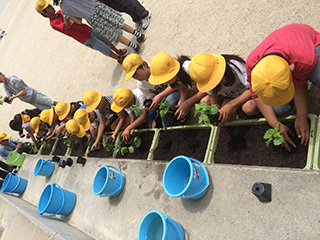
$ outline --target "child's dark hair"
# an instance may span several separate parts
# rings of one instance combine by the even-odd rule
[[[192,80],[188,73],[182,68],[182,66],[185,61],[189,61],[191,60],[190,57],[189,57],[185,55],[181,55],[176,58],[177,60],[180,64],[180,69],[178,73],[177,74],[178,80],[183,84],[189,87],[192,87]],[[170,85],[173,89],[174,88],[178,86],[178,83],[176,82]]]
[[[223,54],[221,55],[225,58],[226,64],[226,68],[224,76],[225,76],[227,80],[228,78],[229,84],[233,84],[235,82],[236,78],[236,77],[234,70],[229,66],[231,65],[235,67],[238,71],[241,71],[235,64],[230,61],[230,60],[234,60],[245,64],[246,63],[245,60],[240,57],[236,55],[233,55]],[[218,90],[219,86],[219,84],[217,87]]]
[[[10,121],[9,124],[10,128],[15,131],[20,131],[22,128],[22,121],[16,120],[18,119],[14,119]]]
[[[53,4],[54,6],[58,6],[60,4],[61,0],[53,0]]]
[[[42,111],[36,108],[34,109],[27,109],[18,114],[14,115],[13,120],[10,121],[9,125],[12,130],[17,131],[21,131],[22,127],[22,119],[21,114],[26,115],[28,115],[30,118],[31,119],[36,116],[38,116],[41,112]]]

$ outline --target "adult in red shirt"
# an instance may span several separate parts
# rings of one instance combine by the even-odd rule
[[[73,38],[82,44],[98,51],[105,55],[117,60],[121,65],[126,53],[126,49],[117,49],[111,42],[89,26],[85,24],[80,24],[74,23],[67,15],[64,19],[60,10],[56,12],[52,5],[49,5],[50,1],[38,0],[35,6],[36,10],[45,17],[48,17],[50,20],[50,24],[53,29],[58,31],[68,36]]]
[[[293,99],[296,107],[297,115],[295,123],[295,130],[303,145],[307,146],[309,138],[309,126],[307,118],[307,81],[309,80],[318,87],[320,87],[320,64],[318,60],[320,53],[320,32],[315,31],[312,27],[304,24],[290,24],[274,31],[249,55],[246,62],[247,80],[250,85],[251,96],[254,98],[258,108],[265,117],[271,127],[275,127],[279,121],[276,116],[274,107],[285,105]],[[288,133],[292,135],[292,132],[284,125],[280,123],[280,130],[285,139],[284,147],[288,150],[290,150],[288,143],[295,148],[296,146],[289,137]]]

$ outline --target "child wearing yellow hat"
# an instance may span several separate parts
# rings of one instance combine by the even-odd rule
[[[91,151],[98,150],[100,149],[100,142],[104,134],[106,127],[110,127],[110,130],[115,131],[111,136],[114,142],[118,132],[126,127],[129,123],[128,119],[127,119],[124,111],[120,111],[116,113],[110,109],[113,102],[112,96],[102,96],[102,93],[94,90],[88,90],[83,96],[83,103],[85,104],[87,113],[92,113],[95,109],[99,111],[100,115],[100,119],[98,128],[97,132],[97,136],[91,148]],[[120,118],[116,124],[114,121],[116,117]]]
[[[246,65],[247,71],[247,80],[250,85],[251,94],[261,112],[265,117],[271,127],[275,127],[279,121],[272,107],[284,106],[280,109],[284,111],[288,108],[288,104],[294,99],[297,115],[295,123],[295,129],[298,137],[301,138],[301,144],[307,146],[309,138],[309,124],[307,118],[308,111],[307,108],[307,83],[309,79],[316,87],[320,87],[320,64],[319,60],[320,54],[320,32],[315,31],[311,26],[303,24],[290,24],[274,31],[255,48],[250,54],[247,59]],[[286,140],[283,145],[287,150],[291,150],[289,146],[297,147],[290,138],[288,133],[292,132],[284,124],[280,123],[280,131]]]
[[[9,134],[7,134],[3,132],[0,132],[0,156],[4,159],[6,159],[10,151],[14,151],[19,153],[20,154],[24,153],[22,152],[29,153],[30,153],[30,149],[27,142],[23,143],[21,142],[15,141],[10,138],[12,136]]]
[[[233,118],[240,107],[244,113],[249,116],[255,115],[259,112],[254,102],[251,98],[249,89],[249,85],[246,80],[246,74],[245,61],[237,55],[224,55],[204,53],[199,53],[192,58],[189,67],[189,72],[191,77],[197,84],[197,88],[202,92],[206,92],[208,95],[201,100],[206,102],[210,106],[215,105],[218,107],[220,115],[219,116],[219,125],[222,125]]]
[[[162,84],[158,85],[154,85],[150,84],[149,80],[150,74],[150,68],[148,63],[141,58],[142,57],[134,53],[127,55],[123,62],[122,66],[126,73],[125,82],[131,78],[137,80],[137,87],[143,94],[147,99],[153,99],[149,109],[154,109],[162,102],[167,101],[167,105],[172,112],[173,112],[180,99],[180,93],[177,87],[172,88],[170,85]],[[168,113],[160,119],[163,127],[168,127],[172,126],[179,125],[180,121],[177,121],[173,113]]]
[[[171,86],[173,88],[180,90],[180,99],[176,107],[179,108],[175,111],[175,115],[181,122],[185,121],[190,111],[194,104],[199,102],[203,97],[207,95],[206,93],[199,92],[196,87],[189,75],[188,66],[190,62],[190,58],[184,56],[180,56],[177,60],[168,54],[163,52],[161,52],[152,58],[150,62],[150,73],[149,82],[154,85],[166,84]],[[155,106],[150,109],[155,111]]]
[[[147,111],[144,105],[144,101],[147,99],[139,89],[134,89],[132,92],[129,88],[122,87],[114,91],[113,102],[111,108],[114,112],[119,112],[124,109],[129,115],[130,120],[130,124],[125,129],[122,134],[123,139],[126,141],[130,140],[130,135],[132,135],[134,130],[135,129],[145,122],[154,120],[157,116],[157,111]],[[141,112],[138,114],[134,113],[132,107],[134,105],[138,106],[137,111]]]

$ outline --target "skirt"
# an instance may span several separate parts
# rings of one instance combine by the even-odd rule
[[[119,30],[123,27],[124,23],[124,19],[123,19],[121,14],[113,9],[102,3],[96,0],[95,3],[95,7],[93,12],[88,22],[92,28],[99,32],[102,35],[111,42],[115,42],[118,36],[119,32]]]

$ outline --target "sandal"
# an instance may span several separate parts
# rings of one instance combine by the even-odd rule
[[[118,51],[118,55],[122,56],[126,54],[127,53],[127,49],[119,49]]]
[[[118,63],[122,65],[123,61],[127,55],[123,56],[119,55],[121,56],[119,56],[117,62],[118,60]]]

